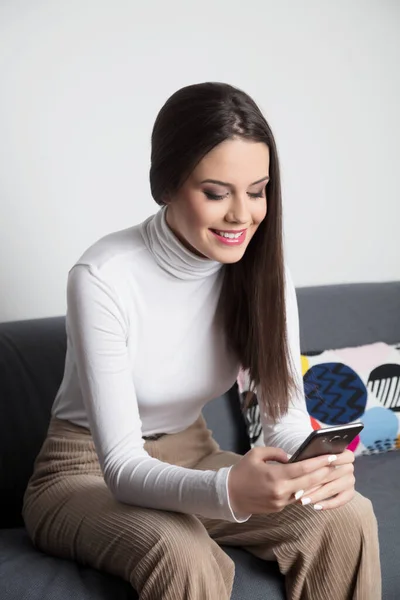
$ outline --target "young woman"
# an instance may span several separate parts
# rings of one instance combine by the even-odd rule
[[[311,431],[301,384],[298,318],[295,291],[283,259],[281,190],[277,151],[271,130],[251,97],[227,84],[207,83],[185,87],[174,94],[160,111],[153,129],[150,180],[152,196],[163,208],[140,225],[108,235],[89,248],[69,273],[67,324],[68,344],[64,377],[53,407],[49,430],[24,497],[24,520],[33,542],[44,551],[118,575],[130,582],[143,600],[229,600],[235,566],[219,545],[237,545],[266,560],[276,559],[285,578],[288,600],[379,600],[381,594],[377,526],[370,502],[355,492],[352,452],[287,464],[288,457]],[[244,457],[220,450],[200,413],[204,405],[233,386],[240,366],[248,370],[260,403],[266,447],[250,450]]]

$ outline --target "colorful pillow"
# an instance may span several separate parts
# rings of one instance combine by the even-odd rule
[[[314,429],[360,421],[364,424],[364,429],[349,447],[356,455],[367,454],[374,454],[391,450],[400,449],[400,344],[393,346],[381,342],[363,346],[309,353],[301,355],[304,388],[308,412]],[[252,446],[264,444],[258,406],[255,401],[245,412],[245,418]],[[247,374],[241,371],[238,380],[239,389],[243,402],[249,387]]]

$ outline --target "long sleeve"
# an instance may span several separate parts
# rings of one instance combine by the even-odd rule
[[[131,364],[127,347],[128,319],[132,319],[132,314],[127,315],[123,305],[109,283],[105,281],[96,267],[78,263],[69,273],[67,290],[67,327],[68,343],[74,353],[78,378],[86,413],[105,481],[115,498],[124,503],[158,509],[194,514],[238,522],[230,507],[227,489],[229,467],[216,471],[202,471],[169,465],[149,456],[145,450],[142,429]]]
[[[289,351],[295,370],[296,381],[299,391],[290,398],[288,413],[282,417],[276,424],[260,409],[260,418],[263,430],[264,442],[266,446],[279,447],[286,451],[287,453],[292,454],[312,431],[312,428],[309,415],[307,411],[303,389],[303,381],[302,376],[299,331],[299,323],[298,308],[295,287],[291,277],[290,272],[286,268],[286,316]]]

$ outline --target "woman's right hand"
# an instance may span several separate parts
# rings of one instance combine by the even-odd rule
[[[270,447],[259,447],[251,450],[244,455],[242,459],[231,468],[228,481],[228,489],[231,506],[235,514],[243,515],[272,513],[281,511],[288,505],[296,502],[295,494],[301,490],[309,490],[317,486],[322,485],[332,471],[334,463],[328,461],[329,456],[325,455],[293,463],[288,463],[288,456],[282,449]]]

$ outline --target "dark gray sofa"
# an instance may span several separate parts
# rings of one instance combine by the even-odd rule
[[[0,600],[131,600],[138,597],[126,582],[82,566],[45,555],[33,547],[24,529],[21,514],[22,496],[36,456],[45,437],[52,402],[63,374],[65,347],[64,317],[0,324],[0,504]],[[378,340],[395,343],[400,341],[400,282],[330,286],[298,289],[302,351],[308,351],[370,343]],[[373,501],[379,522],[384,600],[398,600],[400,596],[400,451],[381,455],[356,458],[357,489]],[[237,564],[232,600],[281,600],[285,599],[284,584],[275,563],[266,563],[237,548],[224,548]],[[223,448],[243,453],[248,449],[248,441],[237,401],[237,391],[236,386],[222,397],[209,404],[204,413],[210,428]]]

